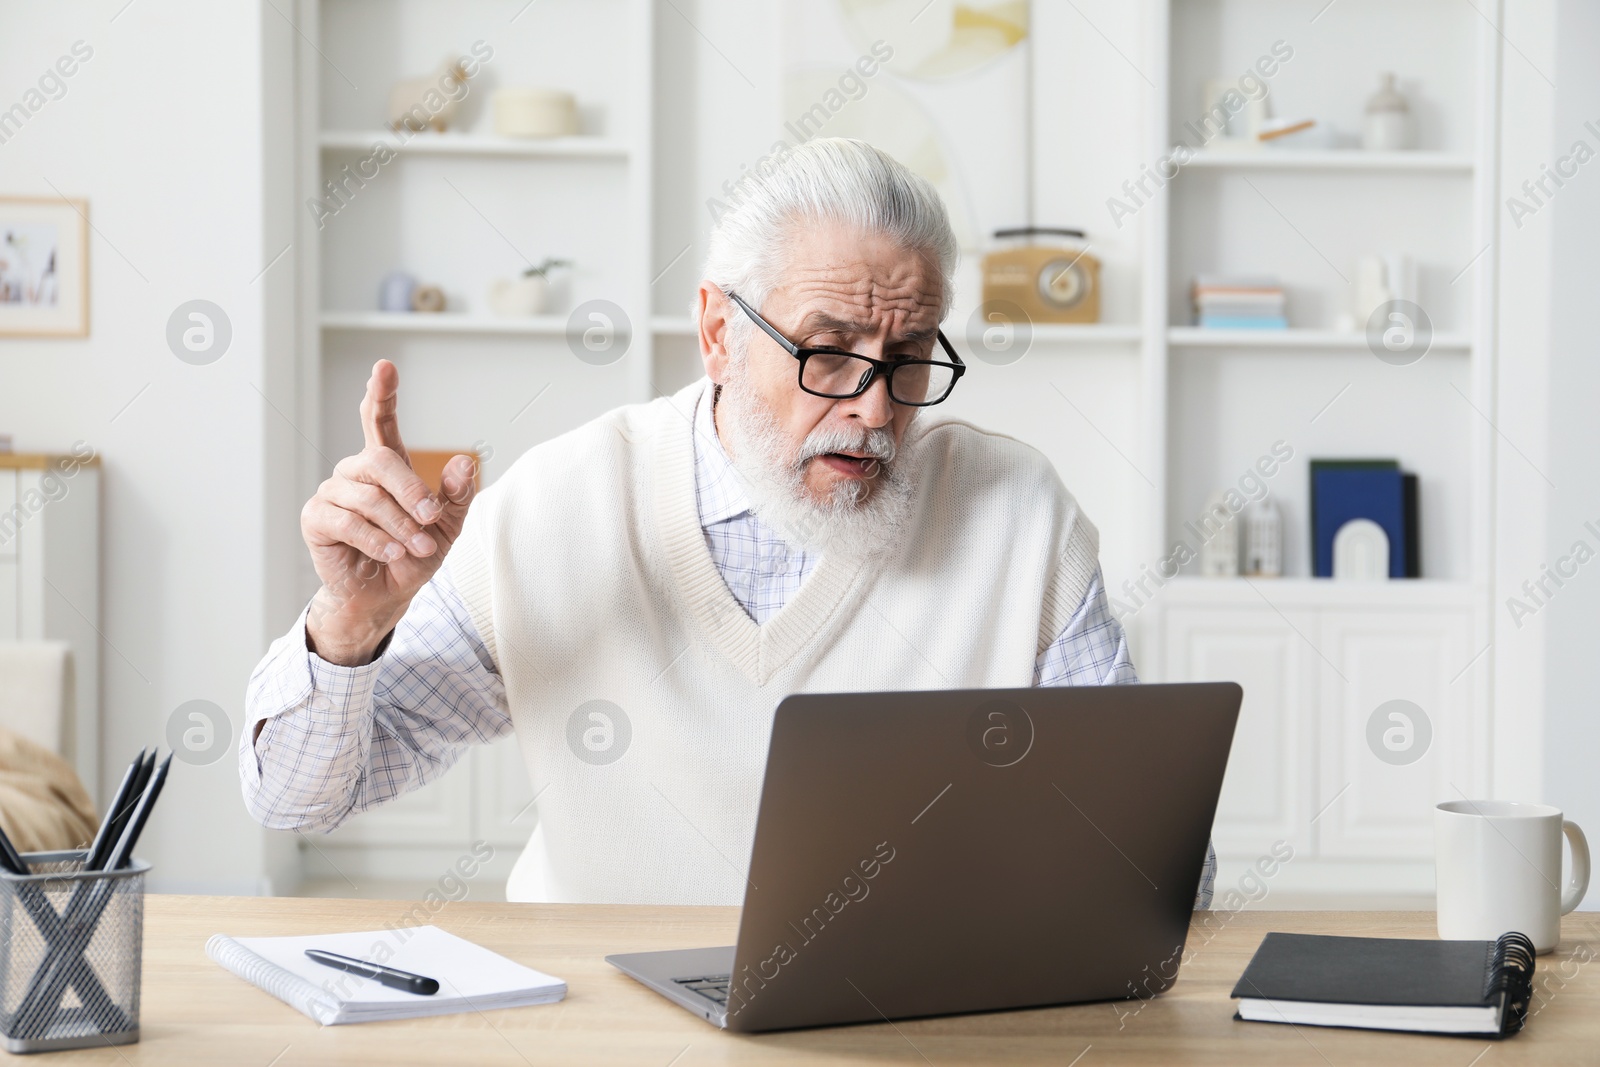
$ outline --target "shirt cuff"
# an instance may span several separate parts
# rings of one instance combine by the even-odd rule
[[[252,736],[259,723],[291,711],[305,711],[313,724],[338,726],[348,722],[350,709],[370,707],[388,637],[380,647],[380,653],[371,663],[349,667],[328,662],[309,649],[306,626],[309,605],[302,612],[289,632],[275,643],[253,679],[256,691],[249,703],[254,710],[246,726],[248,736]]]

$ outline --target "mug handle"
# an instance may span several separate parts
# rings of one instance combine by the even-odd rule
[[[1561,898],[1561,915],[1569,914],[1582,901],[1588,889],[1590,878],[1590,854],[1585,835],[1577,824],[1569,820],[1564,820],[1562,826],[1571,850],[1571,870]]]

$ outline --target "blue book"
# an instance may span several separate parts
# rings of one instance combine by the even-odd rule
[[[1198,321],[1199,327],[1214,329],[1260,329],[1281,330],[1287,328],[1286,318],[1282,316],[1223,316],[1201,315]]]
[[[1352,519],[1366,518],[1381,526],[1389,539],[1389,578],[1406,578],[1411,570],[1408,555],[1415,547],[1408,533],[1405,477],[1395,461],[1315,461],[1311,462],[1311,477],[1313,572],[1316,577],[1332,577],[1334,538],[1340,528]]]

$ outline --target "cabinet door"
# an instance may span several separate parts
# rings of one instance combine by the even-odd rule
[[[0,641],[14,641],[20,639],[19,623],[20,601],[17,554],[18,540],[21,534],[17,516],[10,513],[16,502],[16,476],[14,471],[0,469]]]
[[[472,838],[471,813],[472,759],[474,753],[469,751],[443,776],[423,787],[356,816],[328,837],[328,841],[337,846],[366,845],[391,845],[464,847]]]
[[[1321,612],[1317,641],[1326,661],[1320,663],[1321,757],[1323,786],[1333,801],[1319,820],[1321,855],[1330,858],[1400,858],[1425,861],[1432,856],[1432,809],[1439,801],[1477,797],[1482,786],[1473,771],[1473,740],[1476,730],[1472,676],[1464,673],[1472,657],[1470,611],[1453,608],[1366,610],[1329,608]]]
[[[17,564],[14,558],[0,557],[0,641],[14,641],[19,639],[19,580]]]
[[[1243,687],[1244,696],[1217,813],[1214,840],[1220,853],[1254,858],[1278,839],[1307,842],[1313,778],[1309,744],[1314,734],[1314,670],[1304,634],[1310,633],[1314,622],[1309,612],[1290,610],[1283,613],[1264,605],[1229,607],[1178,607],[1166,612],[1163,637],[1165,681],[1235,681]]]
[[[474,838],[485,840],[496,847],[519,849],[527,843],[536,819],[532,805],[533,793],[524,761],[515,736],[509,736],[473,752],[479,771],[475,776]]]

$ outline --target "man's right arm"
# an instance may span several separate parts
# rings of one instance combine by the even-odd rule
[[[251,678],[239,755],[241,782],[247,807],[258,821],[272,829],[328,832],[352,815],[425,784],[452,766],[469,744],[489,742],[512,731],[503,682],[444,567],[417,593],[387,644],[373,662],[349,667],[326,662],[308,647],[305,612],[289,633],[275,642]]]
[[[460,454],[445,464],[437,496],[413,469],[398,427],[398,371],[388,359],[375,362],[360,409],[364,448],[339,462],[301,511],[301,530],[322,585],[290,634],[276,641],[250,681],[247,721],[240,748],[242,786],[248,807],[258,820],[271,828],[331,830],[349,815],[418,786],[449,767],[469,742],[491,740],[510,730],[502,681],[441,564],[460,533],[476,492],[477,458]]]

